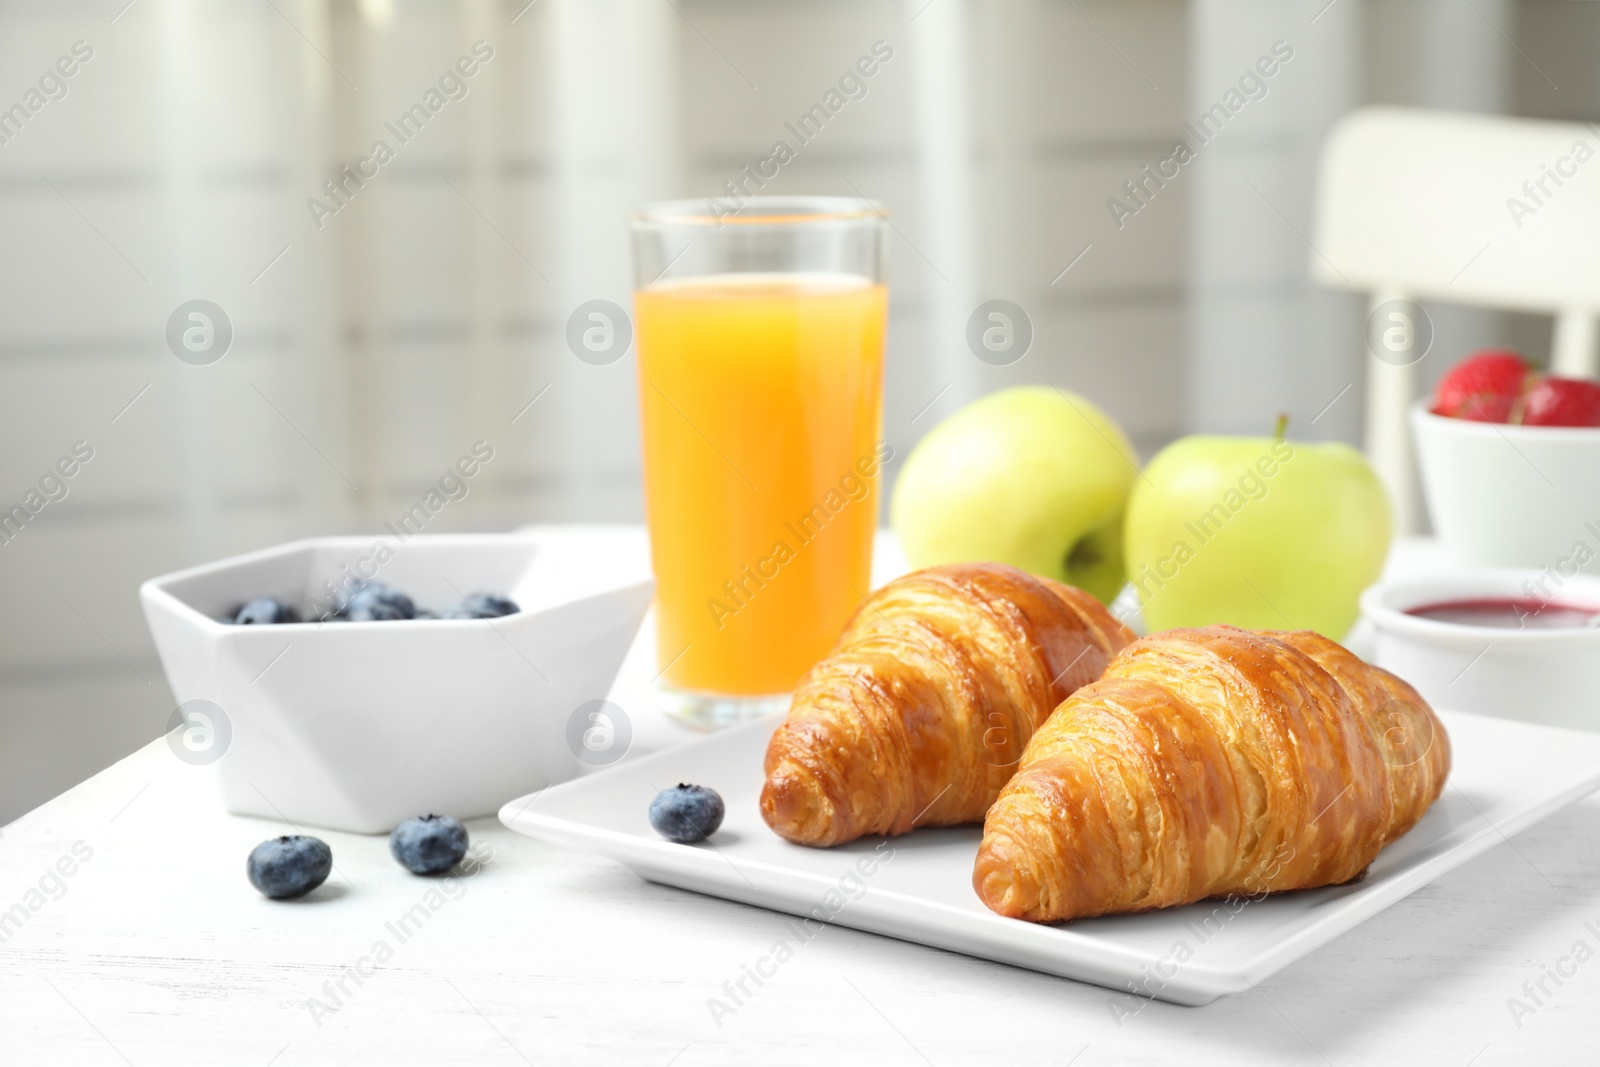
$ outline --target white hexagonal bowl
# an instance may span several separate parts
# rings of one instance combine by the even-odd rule
[[[432,811],[464,818],[492,814],[508,799],[571,777],[582,767],[567,740],[569,720],[582,703],[605,697],[648,607],[654,586],[647,568],[618,552],[615,568],[597,573],[572,538],[508,535],[417,535],[401,543],[384,537],[394,556],[376,568],[376,578],[413,597],[419,608],[440,611],[479,589],[507,594],[522,607],[518,614],[491,620],[422,620],[233,626],[218,619],[252,596],[275,596],[304,610],[345,567],[372,572],[373,536],[333,537],[300,541],[155,578],[141,585],[141,602],[176,701],[208,700],[223,710],[230,734],[215,761],[224,805],[231,812],[354,832],[386,832],[405,818]]]

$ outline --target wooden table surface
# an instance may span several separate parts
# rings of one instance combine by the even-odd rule
[[[734,1015],[714,1019],[706,1002],[791,930],[775,913],[647,883],[616,863],[543,845],[484,819],[472,822],[473,872],[442,881],[410,877],[388,857],[386,838],[317,831],[334,849],[336,870],[325,887],[298,903],[264,900],[244,880],[244,858],[255,843],[292,827],[223,813],[208,771],[179,761],[161,739],[7,827],[0,842],[0,1063],[248,1065],[610,1063],[632,1064],[811,1063],[843,1054],[870,1064],[1424,1064],[1475,1065],[1597,1062],[1600,1048],[1600,797],[1571,807],[1436,882],[1247,993],[1195,1009],[1150,1002],[1133,1015],[1112,991],[833,926],[806,942]],[[626,664],[612,698],[636,712],[639,750],[692,738],[647,708],[648,633]]]

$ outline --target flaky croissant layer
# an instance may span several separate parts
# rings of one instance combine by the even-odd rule
[[[1361,875],[1383,846],[1412,827],[1441,792],[1450,764],[1449,738],[1430,708],[1410,686],[1313,632],[1258,633],[1217,626],[1155,634],[1123,648],[1101,676],[1062,704],[1032,738],[1016,773],[989,811],[972,881],[983,903],[1000,914],[1041,922],[1171,906],[1232,893],[1251,894],[1343,883]]]
[[[1059,703],[1099,674],[1114,653],[1135,637],[1096,600],[1082,591],[996,563],[944,565],[912,573],[874,592],[849,622],[834,650],[801,681],[788,716],[769,742],[760,807],[768,826],[790,841],[815,846],[833,846],[868,834],[901,834],[919,826],[978,822],[1016,768],[1029,739]]]

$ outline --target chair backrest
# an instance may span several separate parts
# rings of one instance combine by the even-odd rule
[[[1323,285],[1368,293],[1374,307],[1393,299],[1429,300],[1502,309],[1550,313],[1558,317],[1551,369],[1571,377],[1597,377],[1595,318],[1600,314],[1600,126],[1385,107],[1356,110],[1338,122],[1323,144],[1311,262],[1312,276]],[[1378,358],[1368,347],[1367,443],[1370,456],[1394,495],[1400,531],[1415,530],[1419,518],[1405,414],[1416,392],[1416,367]]]

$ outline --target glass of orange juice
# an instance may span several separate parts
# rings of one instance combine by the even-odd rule
[[[660,678],[670,710],[700,726],[713,727],[786,707],[789,693],[809,667],[826,654],[868,592],[880,470],[892,453],[881,437],[882,366],[887,309],[885,217],[873,202],[855,199],[754,197],[732,214],[705,200],[650,204],[632,217],[645,494],[657,593],[655,602]]]

